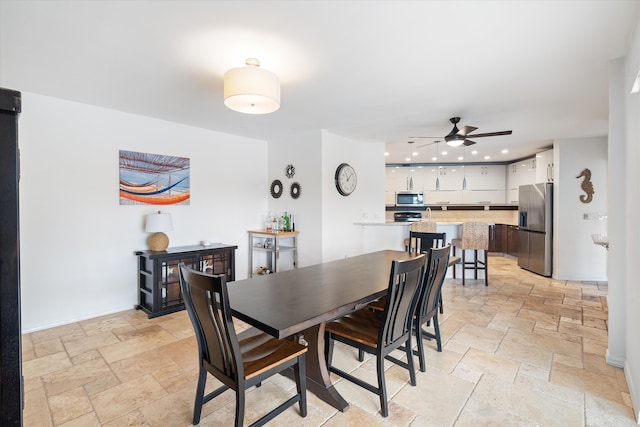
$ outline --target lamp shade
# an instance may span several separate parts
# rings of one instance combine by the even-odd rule
[[[280,85],[278,76],[269,71],[259,68],[260,64],[259,60],[249,57],[246,61],[246,67],[233,68],[225,73],[224,78],[224,104],[229,108],[235,111],[251,114],[264,114],[271,113],[279,109],[280,105]]]
[[[159,232],[172,231],[173,227],[171,215],[168,213],[163,213],[157,212],[159,213],[147,215],[146,220],[146,224],[145,231],[152,233]]]

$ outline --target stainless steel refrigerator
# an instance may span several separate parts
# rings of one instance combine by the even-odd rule
[[[525,185],[519,187],[519,209],[518,256],[518,266],[544,276],[552,276],[552,261],[553,183],[539,183],[541,184]]]

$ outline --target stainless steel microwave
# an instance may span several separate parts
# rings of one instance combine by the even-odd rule
[[[424,206],[424,196],[423,192],[409,191],[396,192],[396,206],[412,207],[419,206]]]

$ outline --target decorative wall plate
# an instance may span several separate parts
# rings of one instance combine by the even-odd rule
[[[290,190],[290,194],[293,199],[298,199],[298,198],[300,195],[301,191],[301,187],[299,183],[295,182],[291,184]]]
[[[278,198],[282,195],[283,191],[283,186],[281,181],[277,179],[271,183],[270,192],[273,198]]]
[[[290,164],[286,166],[285,173],[287,178],[292,178],[295,174],[295,167],[291,164]]]

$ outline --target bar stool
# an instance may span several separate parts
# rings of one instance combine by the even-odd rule
[[[465,286],[465,270],[470,269],[474,270],[474,278],[478,279],[478,270],[484,270],[485,276],[485,286],[488,286],[488,271],[487,267],[489,239],[489,224],[481,222],[468,222],[462,224],[462,230],[461,237],[452,240],[453,256],[456,254],[456,248],[460,248],[462,253],[461,263],[462,267],[462,285]],[[474,261],[465,261],[465,250],[474,250]],[[484,260],[479,260],[478,255],[479,250],[484,251]],[[453,277],[456,278],[456,269],[454,265]]]

